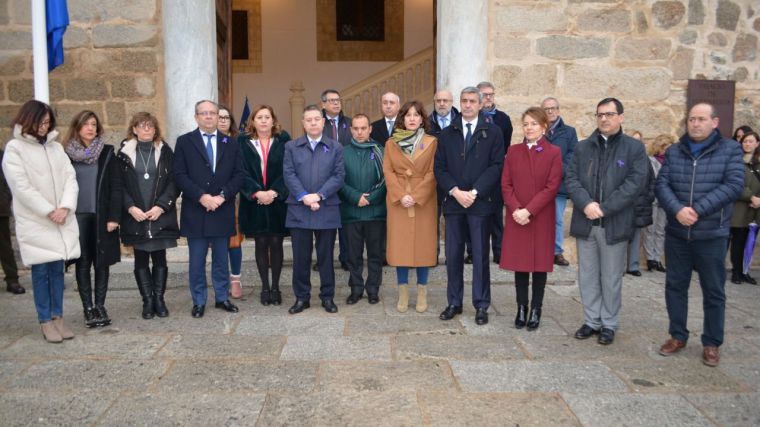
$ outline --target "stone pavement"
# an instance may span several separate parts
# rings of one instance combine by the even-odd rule
[[[701,299],[696,281],[691,289],[689,323],[693,334],[684,354],[665,359],[655,352],[667,335],[667,318],[663,296],[664,274],[644,272],[642,278],[625,277],[621,328],[614,344],[604,348],[593,340],[579,341],[571,337],[583,321],[574,267],[562,268],[549,276],[541,328],[533,333],[512,328],[515,307],[512,275],[494,267],[490,324],[475,326],[473,307],[466,306],[464,315],[445,323],[436,318],[446,303],[444,266],[432,270],[428,313],[396,312],[393,268],[386,268],[380,304],[370,306],[364,299],[354,306],[345,306],[347,273],[338,270],[337,315],[324,313],[314,291],[312,308],[296,316],[286,314],[292,302],[289,267],[283,272],[284,305],[266,308],[257,303],[258,288],[246,286],[239,313],[231,315],[209,306],[203,319],[191,319],[186,265],[174,258],[167,301],[171,314],[167,319],[142,320],[140,313],[141,304],[128,261],[114,268],[107,306],[114,321],[111,327],[89,330],[82,326],[81,305],[70,274],[65,295],[65,318],[78,336],[62,344],[45,344],[39,329],[30,292],[22,296],[0,294],[0,425],[383,425],[574,425],[597,426],[642,425],[760,425],[760,287],[727,283],[726,343],[720,368],[708,368],[700,363]],[[244,262],[245,284],[256,276],[254,262]],[[21,283],[31,288],[28,274]]]

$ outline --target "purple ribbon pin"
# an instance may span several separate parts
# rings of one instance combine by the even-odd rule
[[[329,148],[327,146],[323,146],[323,149],[324,153],[328,153],[329,152]]]
[[[623,167],[625,164],[626,163],[622,160],[617,160],[616,162],[618,167]]]
[[[228,138],[226,137],[225,136],[222,140],[222,141],[225,145],[228,141]]]
[[[538,153],[542,152],[543,151],[543,147],[539,146],[538,146],[535,151]]]
[[[423,150],[424,148],[424,143],[420,143],[420,150]]]
[[[374,152],[371,152],[370,155],[370,160],[374,160],[375,159],[375,155]]]

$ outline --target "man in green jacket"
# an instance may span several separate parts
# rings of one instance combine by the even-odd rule
[[[386,189],[383,171],[383,149],[380,144],[370,139],[370,120],[365,114],[356,114],[351,121],[352,140],[344,149],[345,184],[339,192],[342,225],[347,239],[347,262],[349,269],[349,284],[351,291],[346,304],[355,304],[362,298],[365,290],[370,304],[379,303],[379,288],[381,284],[386,227]],[[363,253],[366,244],[368,272],[366,282],[363,277]]]

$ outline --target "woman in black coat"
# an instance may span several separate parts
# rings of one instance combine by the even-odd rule
[[[75,262],[75,275],[78,289],[83,307],[86,327],[106,326],[111,323],[105,305],[109,276],[109,266],[120,261],[119,228],[121,209],[121,193],[117,181],[118,171],[113,147],[102,140],[103,129],[97,116],[93,111],[85,110],[74,116],[70,124],[68,133],[65,139],[65,150],[72,162],[76,175],[79,189],[76,213],[76,219],[78,224],[81,255]],[[94,297],[90,271],[93,265],[95,270]]]
[[[141,112],[135,114],[131,120],[127,136],[118,154],[119,164],[119,180],[123,195],[121,235],[124,245],[133,246],[135,259],[134,274],[143,301],[142,318],[151,319],[155,316],[166,317],[169,313],[164,300],[168,270],[166,259],[166,248],[176,247],[179,231],[176,209],[177,189],[174,182],[173,165],[173,153],[170,147],[162,141],[157,119],[149,113]],[[152,272],[149,265],[151,259],[153,264]]]
[[[243,156],[243,166],[247,173],[240,193],[239,222],[240,230],[248,237],[253,237],[255,241],[255,259],[262,283],[260,300],[263,305],[280,305],[282,301],[279,286],[279,282],[283,261],[283,238],[290,233],[285,226],[287,208],[285,203],[288,193],[283,177],[284,146],[291,136],[282,131],[271,106],[262,105],[254,109],[250,123],[245,132],[238,138]],[[269,269],[272,273],[270,290]]]

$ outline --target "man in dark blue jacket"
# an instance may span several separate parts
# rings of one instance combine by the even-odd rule
[[[688,292],[693,267],[697,267],[703,300],[704,321],[701,339],[703,347],[703,363],[709,366],[718,366],[720,358],[719,348],[723,341],[725,316],[725,259],[733,206],[744,187],[744,170],[741,147],[732,140],[722,137],[718,131],[719,119],[712,104],[698,103],[689,110],[687,121],[687,134],[665,152],[665,160],[656,181],[656,195],[660,205],[667,213],[665,249],[667,264],[665,296],[669,320],[669,332],[671,336],[659,350],[661,355],[669,356],[683,349],[690,334],[687,328]]]
[[[337,141],[326,137],[323,132],[325,122],[317,106],[309,105],[304,109],[302,121],[306,134],[286,144],[283,165],[283,177],[289,192],[286,202],[288,208],[285,225],[290,229],[293,255],[293,286],[296,302],[288,311],[293,315],[310,307],[310,264],[314,237],[316,241],[317,262],[320,278],[320,299],[325,310],[331,314],[339,311],[334,303],[335,275],[333,264],[333,254],[336,230],[341,227],[338,192],[344,184],[343,146]]]
[[[546,135],[550,142],[560,148],[562,153],[563,169],[563,174],[566,174],[569,163],[578,140],[576,130],[572,127],[565,124],[560,115],[560,106],[558,100],[553,97],[548,97],[542,101],[541,106],[546,113],[549,119],[550,125]],[[564,266],[568,266],[569,262],[563,257],[564,221],[564,216],[568,195],[563,179],[555,200],[556,223],[554,261],[554,265]]]
[[[463,256],[468,229],[473,251],[473,263],[472,294],[473,304],[476,309],[475,324],[482,325],[488,322],[487,310],[490,304],[490,271],[488,255],[488,241],[493,213],[496,207],[500,208],[500,178],[504,155],[503,137],[498,127],[488,122],[480,111],[482,96],[476,87],[466,87],[460,94],[461,117],[441,132],[435,159],[434,173],[439,187],[446,195],[442,203],[442,208],[446,221],[445,245],[446,249],[448,289],[448,306],[440,315],[441,320],[449,320],[462,312],[463,300]]]
[[[198,318],[204,316],[207,293],[206,273],[205,269],[208,246],[212,248],[212,279],[215,295],[215,307],[236,313],[239,309],[229,301],[229,272],[228,249],[229,237],[235,234],[235,198],[243,182],[245,173],[242,167],[242,155],[237,141],[217,131],[218,115],[218,105],[212,101],[204,100],[195,104],[195,118],[199,128],[178,138],[175,145],[174,166],[175,184],[183,192],[180,225],[180,235],[187,237],[189,253],[189,275],[190,289],[193,301],[192,316]]]

